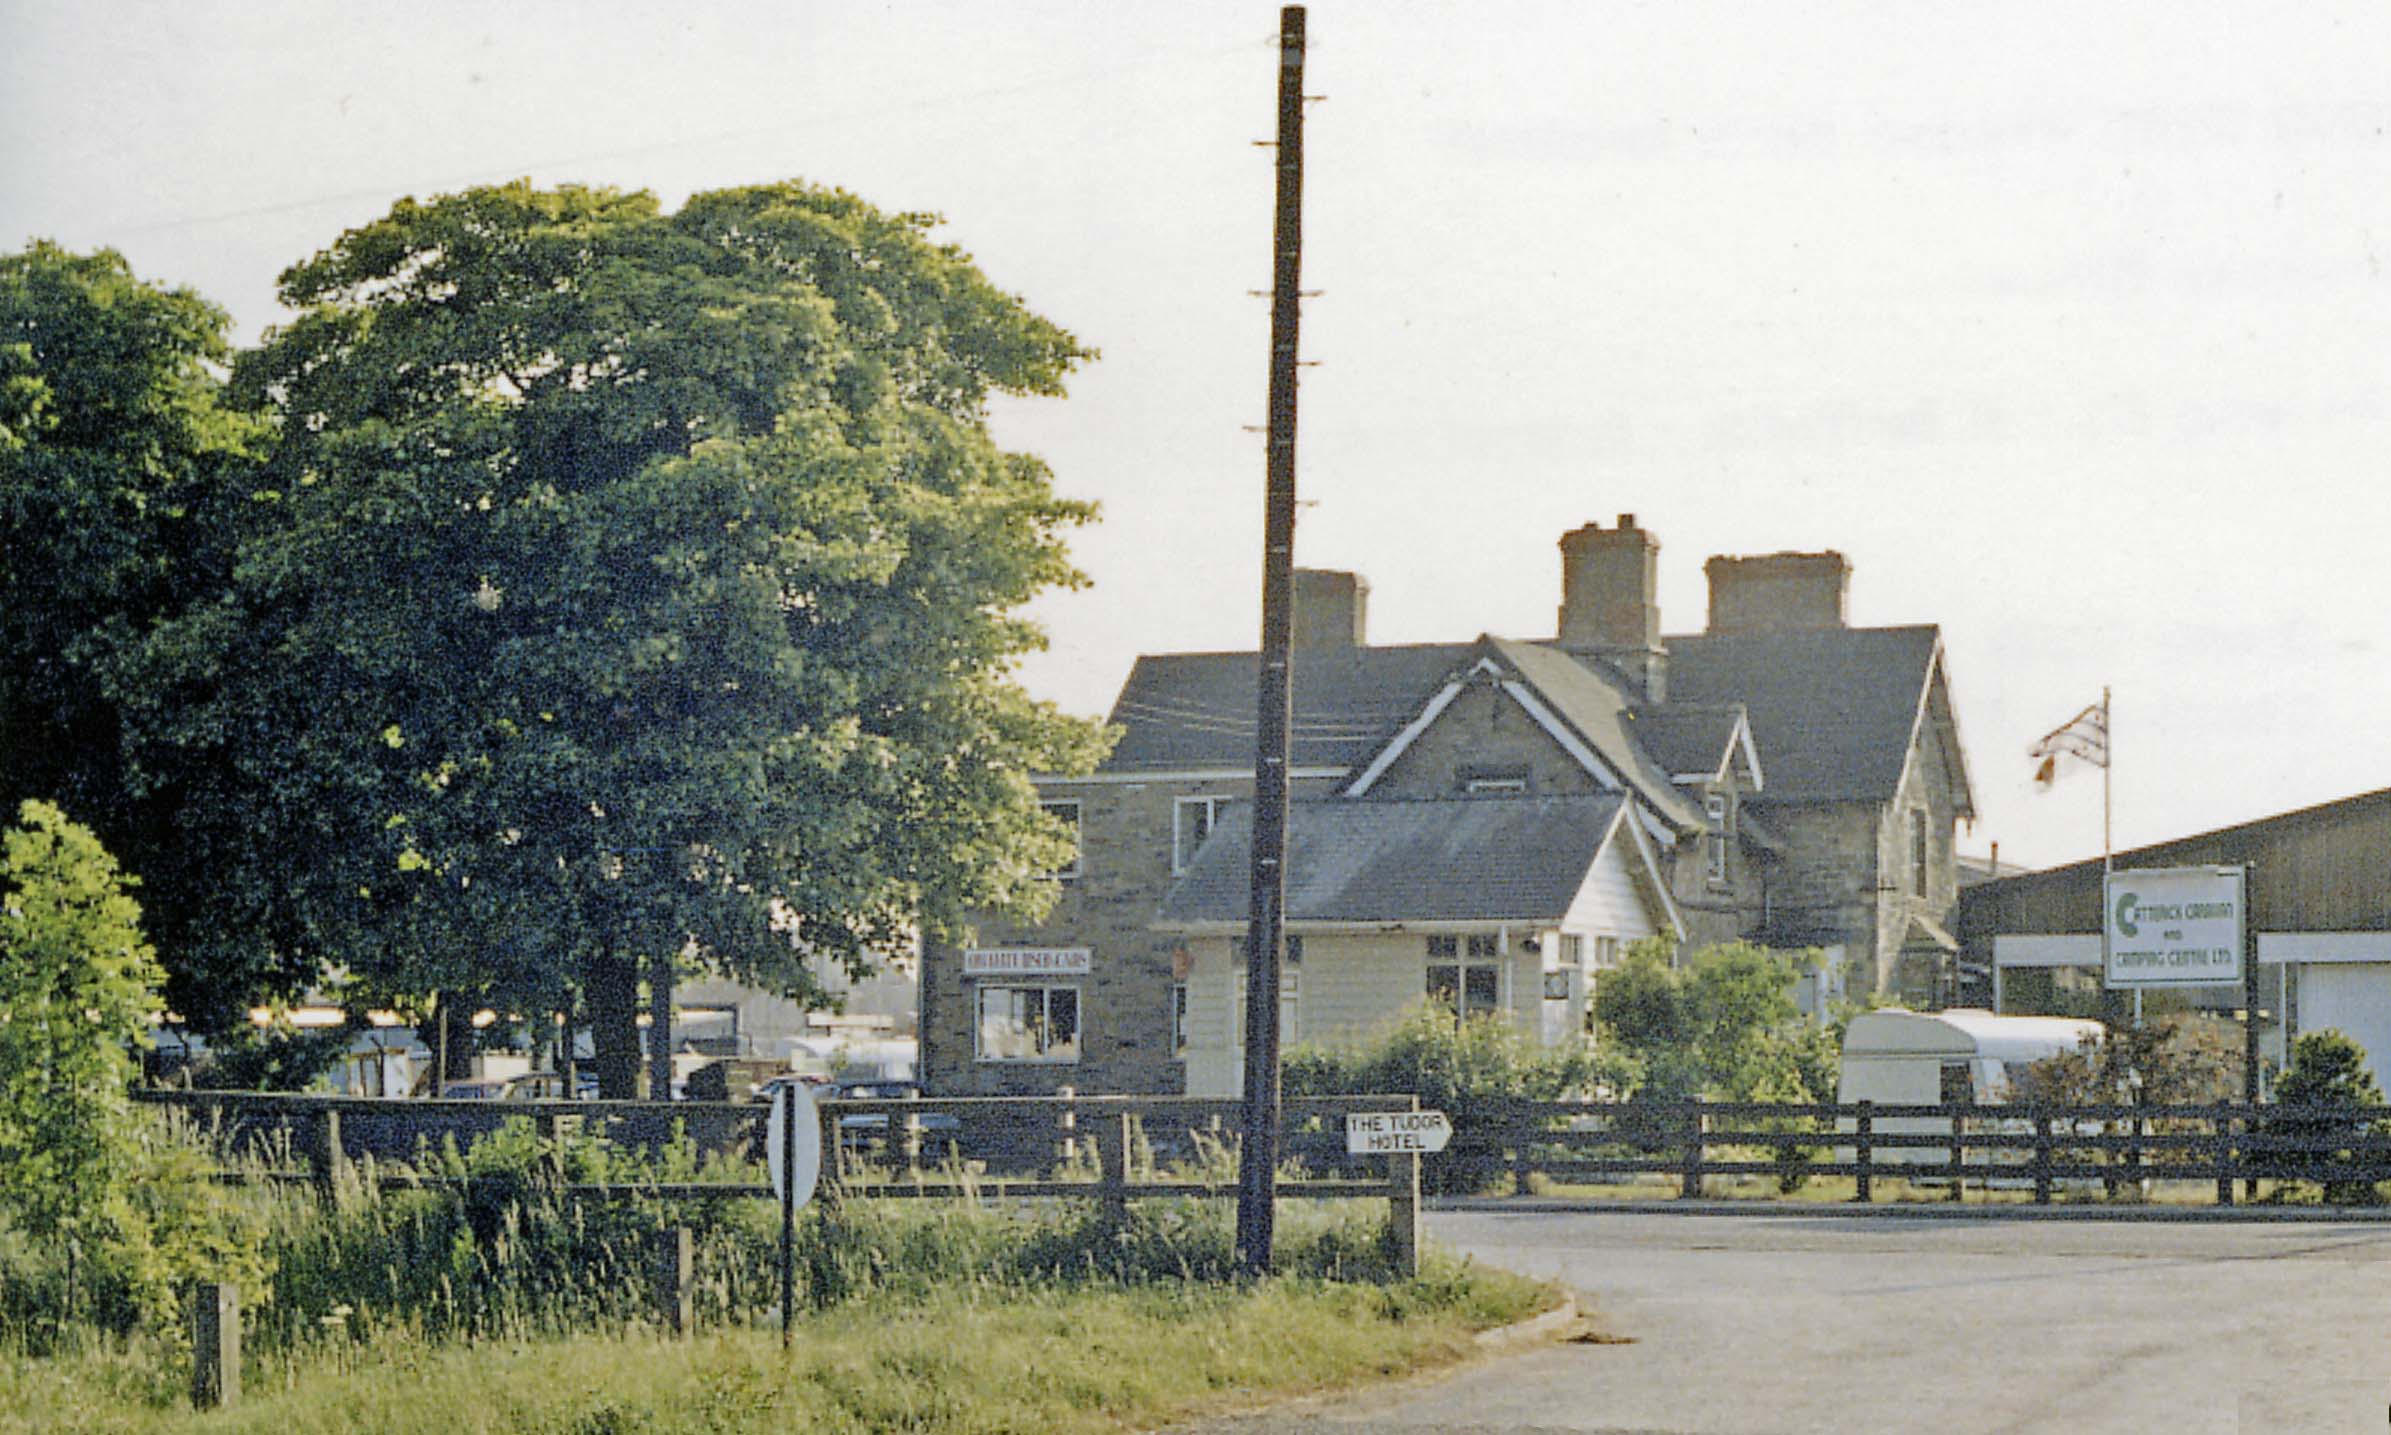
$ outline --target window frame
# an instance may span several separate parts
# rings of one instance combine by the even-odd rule
[[[1911,884],[1911,896],[1922,898],[1929,896],[1930,878],[1930,839],[1928,831],[1927,814],[1924,808],[1914,806],[1909,809]]]
[[[1172,984],[1170,1002],[1170,1024],[1172,1056],[1174,1060],[1185,1061],[1189,1051],[1188,1028],[1189,998],[1189,982],[1177,981]]]
[[[1194,795],[1174,797],[1172,818],[1171,870],[1174,876],[1183,873],[1192,862],[1196,851],[1218,824],[1222,809],[1232,800],[1226,795]],[[1204,836],[1198,838],[1192,847],[1186,843],[1185,813],[1190,807],[1200,807],[1206,811]]]
[[[1706,880],[1711,887],[1729,886],[1729,845],[1733,831],[1733,807],[1725,794],[1713,792],[1705,796],[1705,812],[1714,825],[1706,840]]]
[[[1050,880],[1069,881],[1082,877],[1084,870],[1084,814],[1082,800],[1077,798],[1040,798],[1039,803],[1040,812],[1067,821],[1070,827],[1073,844],[1073,854],[1068,865],[1044,874]],[[1069,808],[1068,819],[1061,818],[1061,809]]]
[[[1440,968],[1452,968],[1454,1000],[1449,1007],[1459,1022],[1486,1011],[1510,1017],[1510,961],[1498,934],[1472,933],[1464,934],[1429,934],[1424,941],[1423,987],[1430,1000],[1441,1001],[1434,987],[1434,972]],[[1492,996],[1483,1006],[1472,1002],[1469,992],[1472,973],[1488,973],[1493,979]]]
[[[973,1031],[976,1063],[1019,1066],[1060,1066],[1080,1064],[1086,1047],[1086,1007],[1080,982],[1010,982],[994,981],[975,984]],[[991,994],[1001,992],[1038,992],[1038,1029],[1042,1033],[1052,1030],[1053,993],[1069,992],[1072,1010],[1072,1040],[1069,1055],[1052,1055],[1043,1049],[1037,1054],[1022,1057],[988,1052],[986,1003]]]

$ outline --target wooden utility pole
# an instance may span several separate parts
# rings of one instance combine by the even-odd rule
[[[1270,342],[1261,644],[1257,687],[1257,744],[1247,956],[1245,1080],[1237,1230],[1239,1261],[1248,1273],[1267,1273],[1273,1250],[1280,1108],[1278,999],[1283,943],[1284,864],[1290,783],[1292,564],[1296,510],[1295,458],[1300,290],[1303,96],[1305,9],[1291,4],[1281,11],[1274,264]]]

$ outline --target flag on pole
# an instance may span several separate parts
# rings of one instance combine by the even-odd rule
[[[2046,735],[2032,746],[2029,755],[2036,760],[2035,781],[2047,790],[2064,770],[2061,759],[2071,759],[2104,769],[2109,766],[2109,735],[2106,699],[2083,709],[2065,724]]]

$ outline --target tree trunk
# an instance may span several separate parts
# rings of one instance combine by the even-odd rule
[[[640,1041],[637,1023],[638,991],[635,959],[606,948],[585,958],[583,986],[593,1044],[593,1059],[601,1100],[636,1100],[640,1061]]]
[[[444,1038],[438,1048],[444,1063],[439,1080],[443,1089],[448,1083],[469,1081],[473,1078],[477,1034],[471,1023],[471,1013],[458,1001],[444,994],[435,1015]]]

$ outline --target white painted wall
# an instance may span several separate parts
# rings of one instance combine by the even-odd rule
[[[1587,936],[1589,949],[1594,936],[1618,937],[1621,945],[1660,933],[1662,927],[1636,868],[1640,865],[1631,836],[1618,830],[1602,849],[1562,921],[1563,930]]]
[[[2328,1028],[2340,1030],[2365,1048],[2369,1067],[2380,1087],[2391,1090],[2391,963],[2334,963],[2301,965],[2297,978],[2297,1027],[2302,1034]]]

